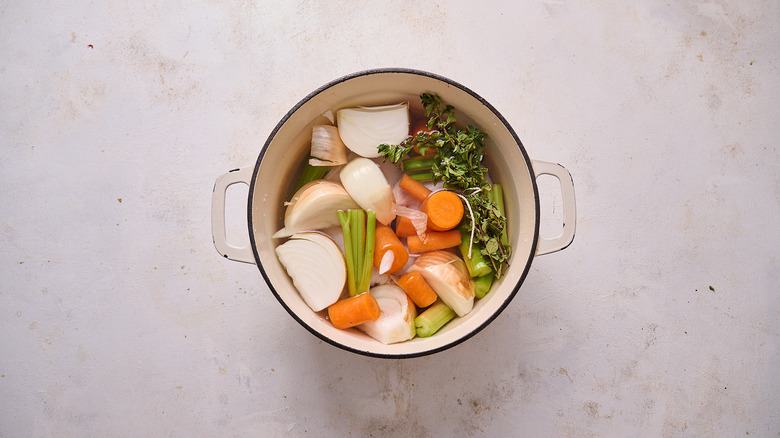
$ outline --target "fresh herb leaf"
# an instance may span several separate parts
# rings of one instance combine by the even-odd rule
[[[408,152],[412,150],[415,144],[407,144],[405,140],[401,145],[394,145],[382,144],[378,146],[378,150],[380,154],[386,158],[384,159],[390,159],[391,162],[395,163],[408,154]]]

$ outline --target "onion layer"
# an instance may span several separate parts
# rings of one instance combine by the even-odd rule
[[[369,292],[376,300],[381,310],[380,318],[361,324],[357,328],[383,344],[388,344],[405,341],[414,337],[416,333],[414,322],[416,315],[416,307],[401,288],[395,285],[384,285],[371,288]]]
[[[417,235],[422,240],[425,242],[428,222],[428,216],[425,212],[397,205],[395,207],[396,215],[408,218],[414,227]]]
[[[286,242],[276,247],[277,256],[291,278],[295,286],[305,303],[315,312],[321,311],[337,301],[341,295],[346,281],[346,267],[342,253],[335,242],[326,235],[316,232],[296,233]]]
[[[312,129],[311,150],[309,164],[313,166],[332,166],[345,164],[347,161],[347,150],[339,135],[338,130],[335,126],[325,125],[314,125]]]

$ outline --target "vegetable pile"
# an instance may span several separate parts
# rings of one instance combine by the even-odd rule
[[[412,121],[408,103],[371,107],[344,108],[336,111],[335,125],[317,125],[312,128],[311,151],[297,184],[296,192],[286,206],[284,225],[273,237],[285,240],[276,247],[277,255],[304,301],[313,311],[326,313],[333,326],[339,329],[357,328],[384,345],[433,335],[454,318],[466,316],[473,308],[475,300],[486,297],[494,281],[505,273],[510,255],[501,185],[490,182],[487,168],[482,164],[485,133],[472,126],[458,127],[453,106],[443,104],[437,95],[421,94],[425,117]]]

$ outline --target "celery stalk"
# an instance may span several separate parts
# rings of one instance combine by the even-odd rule
[[[431,172],[423,172],[421,173],[408,173],[409,177],[413,179],[414,180],[422,182],[427,181],[431,181],[433,178],[433,173]]]
[[[338,215],[342,228],[344,240],[344,252],[346,260],[348,278],[347,285],[350,296],[355,296],[367,291],[370,286],[371,270],[373,266],[373,259],[375,238],[376,212],[372,211],[365,212],[359,209],[344,211],[339,211]]]
[[[344,251],[347,268],[347,285],[350,296],[353,296],[357,294],[356,281],[355,276],[356,272],[355,267],[355,261],[353,248],[351,226],[351,218],[350,211],[339,211],[338,215],[342,228],[344,243]]]
[[[353,255],[355,262],[355,295],[365,291],[361,290],[362,285],[363,268],[365,241],[365,214],[363,210],[357,209],[349,212],[352,217],[352,222],[351,226],[353,251]]]
[[[432,157],[421,156],[407,159],[401,162],[401,170],[404,172],[408,172],[428,170],[432,168],[435,161]]]
[[[455,317],[456,313],[439,299],[437,301],[415,318],[416,333],[418,337],[429,337],[435,333],[447,323]]]
[[[492,203],[495,204],[499,211],[502,216],[506,217],[503,194],[503,189],[501,184],[493,184],[488,196]],[[505,226],[501,233],[500,238],[501,244],[508,245],[508,237],[506,228]]]
[[[486,275],[492,271],[492,267],[490,262],[486,258],[480,251],[479,247],[476,243],[471,245],[471,254],[469,257],[470,236],[470,232],[463,229],[461,229],[461,242],[459,247],[464,260],[471,277],[478,277]]]
[[[492,285],[494,278],[494,274],[491,270],[488,274],[474,278],[475,288],[475,298],[480,299],[484,297],[489,291]]]
[[[296,190],[300,188],[304,185],[312,181],[323,178],[326,172],[332,168],[329,166],[313,166],[307,162],[300,176]]]
[[[366,211],[366,226],[364,248],[364,254],[361,275],[362,275],[362,279],[358,293],[367,292],[370,286],[371,271],[373,266],[373,261],[375,241],[376,215],[376,211],[371,210]]]

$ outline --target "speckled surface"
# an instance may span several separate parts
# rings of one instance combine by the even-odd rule
[[[780,436],[780,230],[780,132],[777,103],[780,98],[780,7],[776,1],[584,2],[565,1],[437,2],[422,8],[415,2],[229,2],[140,1],[0,3],[0,179],[0,413],[0,436],[484,436],[619,437]],[[532,158],[562,163],[574,177],[578,209],[577,236],[569,249],[537,258],[516,299],[490,326],[462,345],[432,356],[407,361],[365,358],[327,345],[296,324],[270,294],[255,266],[223,260],[211,244],[210,196],[215,179],[227,170],[253,163],[271,129],[295,103],[320,85],[349,73],[374,67],[408,67],[434,72],[466,85],[493,104],[515,128]],[[542,181],[544,231],[554,233],[561,201],[552,184]],[[241,188],[229,194],[230,239],[245,240]]]

